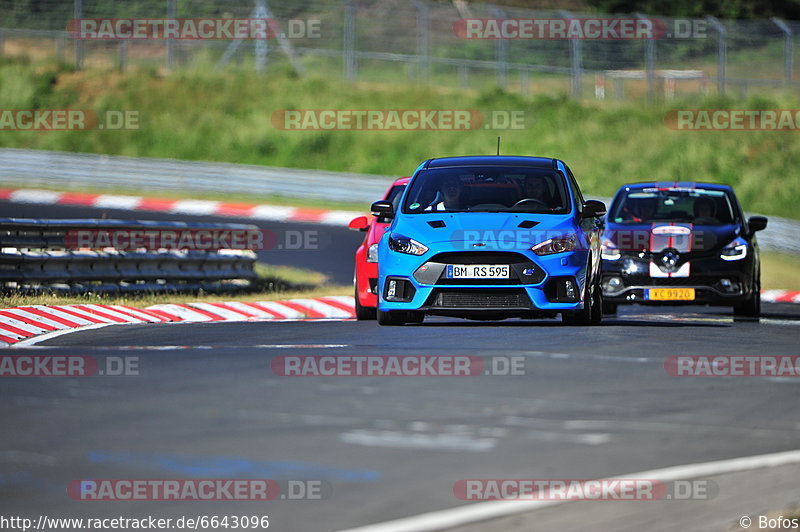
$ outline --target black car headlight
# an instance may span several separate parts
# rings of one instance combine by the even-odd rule
[[[390,235],[388,241],[388,246],[390,250],[400,253],[409,254],[419,256],[425,254],[429,248],[414,239],[400,236]]]
[[[724,247],[722,248],[720,258],[727,261],[735,261],[743,259],[747,256],[748,243],[742,237],[738,237]]]
[[[613,261],[621,259],[621,253],[619,249],[612,241],[608,239],[604,239],[601,246],[601,258],[605,260],[609,260]]]

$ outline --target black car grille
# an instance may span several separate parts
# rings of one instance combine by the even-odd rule
[[[706,287],[716,285],[719,280],[719,276],[700,276],[678,277],[652,277],[640,275],[628,276],[622,277],[625,286],[663,286],[668,287],[675,286],[698,287]]]
[[[429,306],[441,308],[493,309],[512,308],[527,308],[531,306],[531,302],[524,290],[520,289],[514,290],[507,290],[485,289],[476,290],[464,289],[456,290],[438,289],[432,294],[429,300]]]

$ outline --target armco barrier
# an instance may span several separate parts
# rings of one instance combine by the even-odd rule
[[[252,250],[214,247],[212,242],[204,249],[149,249],[145,247],[120,249],[107,246],[82,247],[74,235],[80,231],[84,234],[115,234],[136,232],[157,235],[195,232],[260,231],[256,226],[237,224],[192,224],[180,222],[157,222],[114,220],[51,220],[0,218],[0,284],[5,292],[56,291],[79,292],[191,291],[201,288],[208,290],[220,289],[233,286],[221,281],[236,281],[240,285],[255,277],[254,266],[257,257]]]
[[[193,191],[223,193],[240,193],[250,195],[275,195],[288,197],[371,203],[384,195],[393,178],[336,172],[259,166],[252,165],[114,156],[3,148],[0,151],[0,182],[23,183],[27,186],[83,187],[95,190],[131,188],[133,183],[138,188],[150,190]]]

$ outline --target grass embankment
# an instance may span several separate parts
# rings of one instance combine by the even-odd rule
[[[800,290],[800,261],[797,256],[774,252],[761,252],[762,281],[762,289],[775,289]]]
[[[246,163],[390,175],[407,175],[424,159],[432,156],[493,153],[497,134],[502,134],[502,153],[553,155],[569,162],[588,194],[611,195],[622,183],[641,180],[706,180],[733,184],[746,210],[797,218],[796,205],[800,202],[800,134],[794,132],[687,132],[670,130],[663,124],[664,113],[675,108],[799,108],[797,96],[740,100],[695,97],[649,106],[639,103],[593,102],[578,103],[565,97],[537,96],[526,98],[492,88],[482,92],[393,83],[355,85],[312,75],[300,79],[274,72],[266,77],[243,71],[182,70],[166,76],[156,69],[133,70],[123,74],[98,69],[77,73],[50,63],[32,63],[21,58],[0,61],[0,109],[62,108],[139,111],[141,125],[139,130],[110,131],[106,130],[42,132],[0,131],[0,146]],[[271,121],[275,110],[302,109],[473,109],[488,113],[499,110],[524,112],[524,128],[514,130],[428,131],[287,131],[276,128]]]

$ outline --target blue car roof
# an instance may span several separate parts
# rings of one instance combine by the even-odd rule
[[[519,156],[460,156],[458,157],[450,157],[430,159],[423,164],[423,168],[463,167],[466,166],[507,166],[528,167],[548,169],[553,169],[557,168],[557,160],[552,158]]]
[[[648,182],[642,182],[623,185],[620,189],[633,190],[639,190],[649,188],[669,189],[674,188],[696,188],[725,191],[731,191],[732,187],[725,184],[689,181],[670,181],[658,182],[650,181]]]

